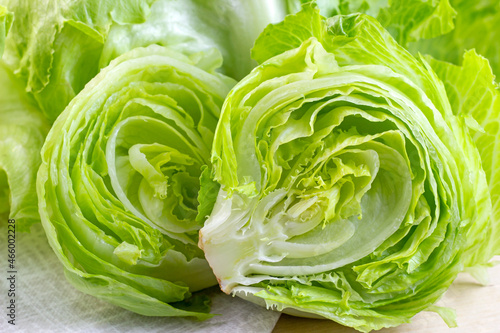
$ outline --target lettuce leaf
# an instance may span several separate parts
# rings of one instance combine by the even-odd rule
[[[444,84],[454,113],[463,117],[469,124],[472,136],[481,155],[482,166],[486,175],[493,208],[491,217],[493,224],[472,230],[477,234],[470,236],[477,241],[475,247],[470,250],[474,258],[473,262],[485,262],[498,252],[500,245],[500,163],[498,157],[500,153],[500,92],[488,60],[477,54],[473,49],[464,53],[461,67],[460,66],[437,60],[429,56],[427,60]],[[491,234],[491,248],[485,251],[478,250],[484,247],[482,234]]]
[[[354,13],[362,13],[367,14],[377,19],[391,34],[399,44],[405,46],[410,42],[436,37],[450,32],[454,27],[454,20],[456,12],[448,0],[434,0],[430,1],[426,0],[317,0],[315,2],[320,9],[323,16],[329,17],[337,15],[346,15]],[[290,12],[299,12],[301,4],[308,4],[311,0],[288,0],[288,7]]]
[[[499,27],[500,23],[500,2],[492,0],[475,1],[457,0],[451,0],[451,4],[457,13],[454,24],[455,28],[448,33],[442,36],[428,40],[423,40],[416,43],[410,43],[410,49],[414,52],[419,52],[431,55],[437,59],[453,63],[457,66],[461,64],[463,54],[465,50],[475,49],[477,53],[488,59],[495,75],[500,76],[500,31]]]
[[[8,7],[14,14],[15,20],[7,39],[4,59],[10,67],[26,84],[26,90],[33,95],[49,119],[53,122],[75,95],[82,90],[86,83],[113,59],[134,48],[156,44],[169,47],[190,56],[204,58],[200,54],[212,51],[223,53],[224,65],[212,64],[222,72],[237,79],[247,74],[256,65],[248,53],[254,41],[264,27],[269,23],[281,20],[286,12],[282,0],[242,2],[233,0],[202,1],[198,0],[175,1],[171,0],[67,1],[63,0],[52,1],[48,4],[40,0],[22,0],[9,2]]]
[[[114,1],[98,1],[94,0],[84,1],[43,1],[22,0],[8,2],[7,7],[14,15],[14,22],[7,38],[4,60],[26,85],[26,91],[33,95],[48,118],[53,121],[69,102],[98,71],[98,62],[104,41],[113,22],[120,24],[143,22],[148,14],[150,5],[155,0],[120,0],[118,4]]]
[[[0,215],[8,214],[10,218],[15,219],[18,231],[28,231],[32,224],[39,221],[37,200],[35,184],[37,170],[41,162],[40,150],[50,126],[42,113],[37,109],[36,104],[24,91],[22,84],[7,68],[0,60],[0,204]]]
[[[11,27],[13,14],[8,11],[5,7],[0,5],[0,57],[1,59],[5,46],[5,37],[7,34],[10,28]]]

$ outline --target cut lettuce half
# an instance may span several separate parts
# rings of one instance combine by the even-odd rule
[[[37,183],[40,216],[50,244],[64,266],[67,279],[80,290],[137,313],[152,316],[192,316],[201,319],[209,318],[207,300],[192,293],[217,283],[201,251],[197,246],[198,230],[203,224],[204,216],[198,218],[200,178],[210,161],[210,149],[222,102],[235,80],[214,72],[212,64],[221,62],[216,52],[201,55],[194,60],[170,49],[155,45],[144,48],[137,48],[115,59],[93,79],[71,102],[52,127],[42,148],[42,164],[38,172]]]
[[[273,309],[301,315],[325,317],[364,332],[405,323],[423,309],[444,314],[447,323],[454,325],[454,318],[433,305],[444,293],[460,271],[484,266],[499,250],[495,222],[491,218],[491,198],[489,189],[496,186],[483,170],[481,157],[469,130],[481,128],[470,114],[457,111],[465,99],[449,95],[448,89],[424,58],[411,56],[373,17],[361,14],[342,15],[324,19],[315,5],[306,5],[301,12],[265,29],[251,52],[260,65],[236,85],[227,96],[216,132],[212,151],[213,179],[221,186],[213,211],[201,230],[199,243],[223,290],[244,297]],[[463,75],[463,95],[478,77]],[[472,97],[469,102],[480,110],[490,105],[474,104]]]

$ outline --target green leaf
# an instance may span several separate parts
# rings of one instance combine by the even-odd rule
[[[454,27],[454,20],[456,13],[454,9],[450,4],[448,0],[382,0],[338,0],[333,1],[327,0],[318,0],[316,2],[323,16],[328,17],[339,15],[346,15],[356,13],[365,13],[377,19],[391,34],[399,44],[406,46],[409,42],[436,37],[450,32]],[[293,13],[299,11],[300,4],[307,4],[311,0],[289,0],[288,5],[289,11]]]
[[[26,84],[26,90],[34,95],[43,110],[52,122],[69,102],[98,71],[98,63],[104,40],[113,22],[121,24],[143,22],[149,13],[149,7],[154,0],[139,1],[135,0],[121,0],[117,3],[113,1],[78,1],[74,2],[54,1],[49,2],[41,1],[22,0],[9,3],[9,9],[14,13],[14,22],[8,37],[4,59],[9,66]]]
[[[102,68],[116,56],[134,48],[154,44],[166,46],[188,55],[195,57],[197,53],[206,51],[210,49],[217,49],[222,55],[224,60],[222,65],[218,65],[222,73],[239,80],[248,73],[256,64],[250,57],[249,51],[264,27],[270,23],[282,20],[285,15],[285,8],[282,0],[265,0],[243,1],[225,0],[205,1],[189,0],[185,1],[157,0],[151,8],[151,14],[144,23],[132,24],[115,24],[111,27],[110,32],[105,44],[100,64]]]
[[[200,190],[198,194],[198,200],[199,204],[198,209],[198,214],[195,219],[199,222],[204,222],[211,213],[215,203],[220,186],[217,182],[216,183],[211,175],[211,171],[207,166],[203,166],[200,178]]]
[[[447,33],[453,29],[454,25],[453,21],[456,15],[455,11],[448,0],[432,1],[412,0],[410,1],[404,0],[398,1],[391,1],[389,8],[382,8],[376,17],[381,23],[401,45],[405,46],[410,42],[437,37]]]
[[[315,37],[321,41],[324,33],[324,26],[321,22],[322,18],[319,13],[319,9],[313,4],[306,4],[303,8],[297,15],[288,15],[283,22],[267,26],[255,42],[252,52],[252,58],[261,63],[274,56],[295,48],[301,45],[305,41],[311,37]]]
[[[0,57],[1,59],[5,46],[5,37],[7,34],[12,24],[12,22],[13,14],[6,9],[5,7],[0,5]]]
[[[0,215],[9,214],[9,218],[15,219],[18,231],[28,231],[32,224],[39,221],[35,183],[37,170],[41,162],[39,153],[49,128],[47,121],[36,107],[34,101],[27,96],[22,85],[0,60],[0,188]]]
[[[26,84],[26,90],[34,95],[41,108],[51,121],[55,120],[77,93],[82,90],[86,83],[113,59],[126,52],[138,47],[144,47],[154,44],[165,46],[185,54],[193,59],[206,59],[203,54],[220,53],[222,57],[215,58],[212,68],[237,79],[247,74],[255,65],[249,51],[259,33],[268,24],[282,19],[286,13],[282,0],[264,0],[236,3],[232,0],[202,1],[195,0],[177,1],[170,0],[64,1],[20,0],[9,5],[9,9],[14,13],[15,20],[7,38],[4,59],[9,66]]]
[[[475,2],[477,1],[451,0],[451,4],[457,12],[456,19],[454,23],[455,27],[452,31],[442,36],[428,40],[423,40],[417,43],[412,43],[409,48],[414,52],[419,52],[431,55],[439,60],[451,62],[457,65],[461,65],[462,55],[465,50],[475,49],[477,53],[482,55],[488,59],[495,75],[500,77],[500,43],[497,42],[500,38],[500,29],[498,29],[500,22],[500,5],[498,1],[490,0]]]
[[[474,241],[470,251],[473,258],[469,266],[485,264],[493,255],[500,254],[500,161],[498,157],[500,153],[500,92],[488,60],[471,50],[464,53],[461,67],[449,63],[436,60],[431,57],[427,58],[430,64],[444,84],[454,113],[464,117],[466,121],[471,117],[480,125],[479,129],[475,126],[471,128],[471,133],[481,156],[482,166],[485,172],[493,209],[491,217],[492,225],[482,225],[478,222],[470,233],[476,233],[470,237]]]

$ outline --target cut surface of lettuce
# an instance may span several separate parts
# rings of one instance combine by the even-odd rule
[[[25,92],[22,84],[7,68],[4,63],[0,61],[0,216],[7,214],[12,219],[16,219],[17,231],[28,231],[30,226],[39,220],[36,191],[36,173],[41,162],[40,151],[49,128],[48,122],[43,115],[37,108],[35,103]]]
[[[234,84],[233,80],[213,71],[207,64],[220,63],[217,53],[208,53],[194,60],[170,49],[155,45],[144,48],[137,48],[115,59],[93,79],[71,102],[52,127],[42,148],[42,164],[38,172],[37,183],[40,216],[50,244],[63,264],[68,280],[82,291],[143,315],[156,316],[191,316],[203,319],[210,317],[207,300],[193,293],[217,283],[198,245],[198,231],[204,219],[197,219],[199,202],[198,195],[202,171],[210,164],[210,148],[223,99]]]
[[[378,21],[364,14],[340,15],[325,20],[315,5],[306,5],[299,13],[278,24],[268,26],[257,40],[252,55],[261,64],[238,83],[227,96],[216,132],[212,151],[213,179],[221,185],[214,209],[200,232],[200,245],[224,292],[240,295],[280,311],[328,318],[361,331],[367,331],[404,324],[422,310],[433,310],[435,304],[463,268],[483,266],[499,251],[494,222],[491,218],[491,182],[482,167],[483,162],[469,129],[478,123],[473,118],[457,111],[464,99],[448,95],[447,88],[423,57],[416,58],[397,43]],[[465,93],[476,78],[463,75]],[[437,311],[446,314],[447,323],[454,324],[449,311]]]
[[[225,0],[208,1],[200,0],[132,0],[78,1],[56,0],[52,1],[34,0],[5,1],[1,0],[14,15],[14,22],[6,40],[5,61],[26,84],[26,90],[32,94],[52,122],[57,117],[76,94],[104,67],[114,58],[134,48],[156,44],[169,47],[194,58],[204,58],[200,55],[216,48],[223,56],[223,66],[212,64],[219,71],[237,79],[245,75],[256,65],[250,57],[250,50],[254,41],[267,24],[281,20],[286,14],[284,0],[271,0],[247,1]],[[2,27],[2,15],[0,10],[0,35]]]

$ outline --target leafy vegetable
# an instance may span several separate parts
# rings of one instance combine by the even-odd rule
[[[256,64],[250,57],[250,50],[255,40],[264,28],[270,23],[281,21],[286,13],[286,6],[282,0],[255,0],[251,1],[219,0],[212,1],[196,0],[179,1],[165,0],[156,0],[151,9],[151,13],[144,23],[132,24],[114,24],[111,28],[104,46],[103,54],[101,58],[101,67],[118,55],[135,47],[156,44],[167,46],[189,55],[213,48],[217,48],[222,54],[224,60],[220,71],[225,74],[236,79],[240,79],[251,71]]]
[[[93,79],[71,102],[52,127],[42,148],[42,161],[37,180],[40,216],[50,244],[64,265],[67,277],[78,289],[140,314],[154,316],[193,316],[201,319],[209,317],[206,300],[191,293],[216,284],[215,278],[197,245],[198,231],[204,219],[197,219],[200,176],[205,165],[209,164],[210,148],[222,103],[234,80],[214,72],[214,64],[221,64],[220,54],[214,51],[191,58],[164,47],[152,45],[146,48],[136,48],[115,59]]]
[[[35,183],[37,169],[41,162],[39,152],[49,128],[48,122],[37,108],[35,103],[24,91],[22,83],[11,72],[1,59],[0,61],[0,204],[0,216],[9,215],[8,217],[16,220],[18,231],[28,231],[32,224],[39,221]],[[13,15],[4,7],[0,5],[0,58],[3,52],[5,43],[5,36],[8,32],[12,24]]]
[[[488,60],[471,50],[464,54],[462,66],[457,66],[428,57],[427,59],[432,67],[444,84],[454,113],[465,117],[466,122],[472,122],[473,138],[481,155],[482,165],[486,174],[493,207],[491,219],[494,230],[491,237],[493,241],[490,245],[497,249],[500,248],[500,201],[500,161],[498,157],[500,153],[500,92]],[[472,254],[476,262],[485,262],[491,256],[490,252],[478,251]],[[478,243],[482,242],[485,230],[474,230],[480,234],[471,236]],[[479,129],[475,122],[479,124]]]
[[[493,0],[470,1],[466,0],[363,0],[317,0],[316,2],[323,15],[328,17],[341,14],[364,13],[376,18],[391,34],[401,45],[406,46],[415,54],[420,53],[432,55],[438,59],[459,65],[465,50],[474,49],[489,60],[495,74],[500,76],[500,28],[500,2]],[[293,13],[298,12],[302,4],[310,2],[310,0],[287,0],[288,10]]]
[[[490,257],[500,253],[500,123],[500,92],[493,73],[500,73],[498,29],[500,5],[495,1],[435,0],[299,0],[98,0],[74,1],[0,0],[0,214],[16,219],[19,230],[25,231],[40,218],[52,247],[63,264],[68,280],[82,291],[143,315],[210,318],[208,298],[196,292],[219,282],[223,290],[278,310],[300,315],[325,317],[363,331],[402,324],[421,310],[437,311],[450,326],[454,325],[454,311],[433,306],[461,270],[469,272],[485,284]],[[298,13],[264,29],[268,23],[282,20],[287,12]]]
[[[429,40],[421,41],[410,45],[411,51],[430,54],[438,59],[454,63],[458,65],[462,59],[462,55],[465,50],[474,49],[480,54],[489,60],[494,73],[498,78],[500,74],[500,33],[499,24],[500,26],[500,2],[492,0],[473,1],[459,0],[451,0],[451,3],[457,12],[455,23],[455,29],[445,35]]]
[[[321,10],[322,15],[329,17],[337,15],[345,15],[355,13],[364,13],[376,18],[401,45],[405,46],[410,42],[436,37],[450,32],[454,27],[453,19],[455,18],[456,12],[450,4],[448,0],[434,0],[430,1],[426,0],[319,0],[315,2]],[[310,0],[288,0],[288,7],[291,12],[296,12],[300,10],[300,5],[310,2]]]
[[[10,218],[16,219],[18,231],[27,231],[31,225],[39,220],[35,185],[36,173],[41,161],[39,153],[49,128],[46,120],[30,98],[26,95],[21,84],[0,60],[0,200],[0,216],[8,213]]]
[[[52,122],[85,85],[92,78],[113,59],[131,49],[156,44],[170,47],[191,56],[217,48],[224,57],[222,72],[238,79],[247,74],[256,64],[251,60],[249,51],[256,37],[268,23],[281,20],[285,14],[283,0],[263,0],[247,2],[228,0],[205,1],[201,0],[119,0],[62,1],[20,0],[11,2],[8,7],[14,14],[15,20],[7,41],[5,60],[26,84],[26,90],[34,95],[41,108]]]
[[[6,8],[0,5],[0,59],[2,55],[4,50],[5,44],[5,37],[12,23],[12,13],[8,12]]]
[[[483,58],[467,55],[482,71],[471,76],[474,67],[454,68],[432,62],[445,82],[441,81],[424,58],[414,57],[397,43],[378,21],[364,14],[340,15],[325,20],[314,5],[306,5],[301,12],[267,28],[257,40],[252,54],[261,64],[235,86],[226,98],[215,136],[212,153],[213,177],[221,186],[213,211],[200,232],[200,244],[223,290],[285,312],[325,317],[362,331],[400,325],[424,309],[439,312],[450,325],[455,324],[452,312],[433,306],[463,268],[479,271],[499,249],[497,221],[492,221],[490,189],[498,188],[495,159],[482,148],[483,162],[469,132],[481,128],[473,117],[486,128],[498,124],[497,92]],[[483,140],[499,141],[498,132],[486,130],[489,136],[476,136],[478,144]]]
[[[7,37],[4,60],[26,84],[26,91],[31,92],[43,110],[52,122],[69,102],[98,71],[98,63],[104,41],[113,22],[120,24],[143,22],[148,14],[152,0],[137,1],[133,0],[120,0],[118,5],[115,1],[48,1],[19,0],[7,2],[7,6],[14,14],[14,23]]]

